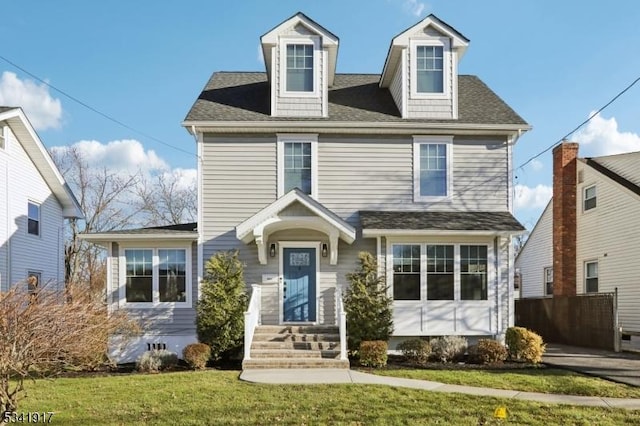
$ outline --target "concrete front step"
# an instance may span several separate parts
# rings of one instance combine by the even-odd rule
[[[264,369],[287,368],[349,368],[349,360],[309,358],[259,358],[255,359],[253,358],[248,360],[243,360],[243,369]]]
[[[269,349],[274,350],[282,349],[285,350],[290,350],[294,349],[299,350],[337,350],[339,347],[339,342],[310,342],[300,341],[302,342],[294,341],[256,341],[254,340],[251,347],[251,350]]]
[[[261,325],[256,328],[255,333],[258,334],[339,334],[338,327],[334,326],[311,325],[307,326],[283,325]]]
[[[307,350],[285,349],[281,350],[267,349],[251,349],[251,358],[298,358],[329,359],[335,359],[340,357],[340,350]]]

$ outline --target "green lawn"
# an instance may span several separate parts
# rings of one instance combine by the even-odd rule
[[[565,370],[548,368],[531,368],[519,370],[440,370],[418,369],[392,369],[372,370],[371,373],[382,375],[433,381],[451,384],[514,390],[531,392],[554,393],[572,395],[594,396],[624,398],[640,398],[640,388],[616,383],[601,379],[587,376]]]
[[[151,424],[355,424],[437,424],[476,425],[480,424],[601,425],[640,424],[640,412],[623,410],[548,404],[379,386],[351,385],[258,385],[238,381],[238,372],[208,370],[203,372],[184,372],[157,374],[126,374],[102,377],[64,378],[26,383],[29,390],[28,398],[22,401],[20,411],[53,411],[52,424],[77,425],[135,424],[143,422]],[[509,413],[508,421],[500,423],[493,418],[494,409],[502,405],[506,406]]]

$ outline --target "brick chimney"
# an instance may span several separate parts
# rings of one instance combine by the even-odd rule
[[[567,296],[576,295],[576,243],[577,239],[576,216],[577,168],[578,143],[564,141],[553,150],[553,270],[554,274],[553,281],[553,296]]]

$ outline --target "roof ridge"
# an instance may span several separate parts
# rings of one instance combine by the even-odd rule
[[[593,159],[594,158],[585,158],[585,163],[591,167],[605,176],[609,178],[620,185],[628,189],[638,195],[640,195],[640,186],[634,183]]]

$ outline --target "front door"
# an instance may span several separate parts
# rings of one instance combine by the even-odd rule
[[[283,322],[316,322],[316,248],[283,248]]]

